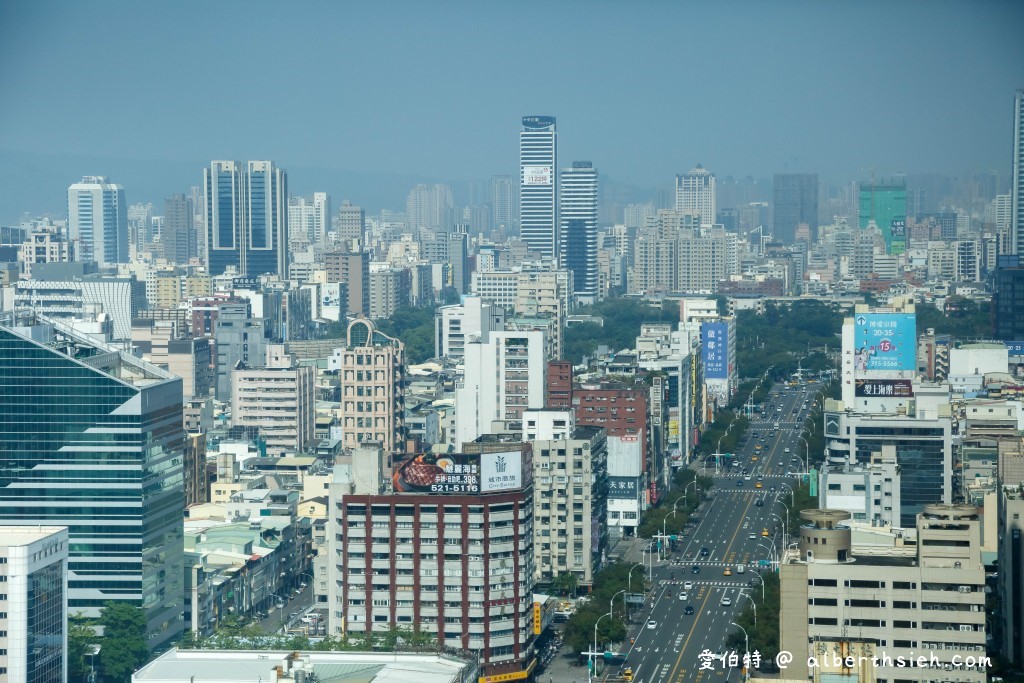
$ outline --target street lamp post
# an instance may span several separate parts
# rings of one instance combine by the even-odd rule
[[[756,603],[747,593],[743,591],[739,591],[739,595],[748,599],[753,607],[754,621],[755,630],[756,628],[757,615],[756,610]]]
[[[771,513],[771,516],[776,518],[782,523],[783,527],[783,548],[788,548],[788,543],[787,541],[788,537],[787,530],[788,532],[787,524],[786,520],[774,513]],[[787,510],[787,516],[788,514],[788,508]]]
[[[803,472],[809,472],[807,463],[809,462],[809,446],[807,440],[802,436],[798,435],[797,438],[801,440],[805,447],[805,454],[803,458],[800,457],[799,454],[793,454],[800,459],[801,464],[803,467]]]
[[[795,494],[793,488],[783,483],[779,485],[780,487],[780,494],[783,488],[791,494],[791,505],[795,508]],[[780,503],[784,505],[781,501],[776,501]]]
[[[627,576],[627,587],[631,593],[631,580],[632,572],[635,567],[639,566],[643,567],[644,566],[643,562],[635,564],[631,567]]]
[[[765,589],[764,585],[763,578],[761,577],[759,572],[753,572],[751,576],[755,578],[759,581],[762,592],[762,602],[766,601],[765,600]]]
[[[774,545],[769,546],[759,543],[758,547],[762,548],[768,551],[769,560],[773,565],[777,564],[776,555],[776,550]]]
[[[653,584],[653,557],[655,552],[653,547],[649,547],[642,551],[642,558],[646,556],[648,558],[646,562],[648,569],[648,580]]]
[[[594,634],[593,647],[590,654],[588,656],[588,662],[593,665],[588,666],[588,680],[593,681],[593,675],[596,671],[596,662],[593,658],[597,651],[597,633],[600,622],[605,617],[611,616],[611,612],[608,613],[600,616],[595,623],[594,630]]]
[[[287,606],[288,598],[277,594],[271,593],[270,596],[278,599],[278,604],[277,606],[281,613],[281,627],[282,633],[285,629],[285,610]]]
[[[623,599],[624,606],[624,613],[625,611],[625,597],[626,589],[622,589],[613,595],[610,601],[610,609],[609,614],[613,614],[613,607],[614,599],[620,594],[624,594],[624,601]]]
[[[740,626],[734,622],[729,622],[734,626],[738,628],[742,631],[744,635],[745,645],[745,655],[747,658],[746,662],[749,662],[749,639],[746,631]],[[744,678],[745,681],[749,679],[749,667],[744,666],[745,673]]]
[[[698,480],[695,477],[684,489],[684,500],[688,495],[688,491],[690,486],[695,486],[695,491],[699,503],[700,497],[699,486],[696,486],[698,484]],[[675,513],[675,505],[673,508],[673,516]],[[678,499],[676,502],[678,503]]]

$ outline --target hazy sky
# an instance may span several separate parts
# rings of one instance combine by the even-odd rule
[[[455,181],[516,172],[519,117],[539,113],[558,117],[561,167],[585,158],[615,180],[645,187],[668,185],[673,175],[700,162],[720,175],[763,177],[782,170],[819,171],[829,181],[853,179],[873,168],[891,172],[1009,170],[1012,94],[1024,84],[1024,2],[624,2],[511,0],[487,2],[69,2],[0,0],[0,150],[174,163],[200,170],[211,158],[273,159],[292,172],[292,185],[311,191],[317,180],[294,177],[296,168],[403,174]]]

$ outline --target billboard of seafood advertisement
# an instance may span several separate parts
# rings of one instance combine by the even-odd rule
[[[394,492],[403,493],[475,494],[490,493],[521,489],[524,485],[524,457],[521,451],[506,451],[493,453],[473,454],[452,453],[442,454],[421,454],[408,459],[399,465],[392,477]]]

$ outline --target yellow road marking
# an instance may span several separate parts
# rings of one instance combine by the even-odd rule
[[[675,677],[676,672],[681,662],[683,655],[697,625],[699,618],[703,612],[711,593],[710,588],[708,594],[702,604],[700,612],[696,613],[694,621],[689,634],[680,648],[680,654],[676,661],[668,678],[671,680]],[[732,548],[738,535],[741,530],[741,525],[738,524],[733,536],[730,540],[727,548]],[[747,516],[750,507],[754,498],[749,498],[745,507],[743,517]]]

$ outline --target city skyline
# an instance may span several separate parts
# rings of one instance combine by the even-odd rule
[[[12,102],[46,101],[49,92],[62,91],[91,113],[88,127],[76,113],[57,107],[19,106],[0,113],[0,172],[11,191],[0,202],[0,221],[14,221],[24,213],[54,212],[59,206],[39,180],[56,176],[64,186],[83,175],[108,175],[124,185],[131,201],[159,201],[198,182],[187,169],[217,158],[267,158],[290,170],[297,194],[321,190],[370,208],[399,206],[408,188],[420,182],[462,183],[515,172],[518,117],[541,111],[561,119],[563,157],[592,159],[607,181],[653,191],[671,184],[672,177],[700,162],[720,178],[814,171],[826,185],[882,173],[1010,172],[1005,146],[1013,91],[1024,83],[1024,49],[1012,37],[1024,10],[1013,3],[942,4],[885,6],[887,24],[874,20],[880,3],[837,8],[794,2],[781,11],[739,1],[725,6],[655,6],[651,13],[621,12],[611,3],[593,4],[581,25],[568,6],[552,8],[538,25],[501,6],[458,13],[459,2],[424,7],[398,2],[394,14],[371,8],[317,6],[317,21],[300,22],[301,30],[280,32],[267,12],[272,5],[256,3],[251,16],[238,16],[231,2],[203,9],[204,22],[193,21],[198,4],[142,8],[116,2],[99,10],[44,3],[0,8],[0,54],[20,67],[0,74],[0,87]],[[282,82],[286,91],[322,75],[338,85],[306,92],[306,106],[297,109],[293,96],[269,105],[259,126],[236,125],[248,102],[191,75],[202,72],[203,45],[215,40],[217,56],[243,49],[248,40],[277,39],[283,58],[258,74],[235,73],[238,92],[259,90],[257,81]],[[692,26],[690,50],[714,55],[706,69],[672,71],[666,88],[666,65],[675,60],[663,35],[681,25]],[[119,65],[122,76],[92,92],[64,68],[71,54],[87,53],[96,61]],[[445,93],[474,88],[474,98],[434,100],[424,66],[406,69],[412,55],[404,45],[428,45],[427,60],[417,46],[416,60],[452,81]],[[553,68],[539,74],[527,68],[516,35],[531,44],[560,44]],[[344,44],[315,40],[336,21],[358,28]],[[164,44],[128,27],[158,25],[180,39]],[[603,54],[589,48],[610,30],[623,48]],[[941,115],[927,106],[957,82],[956,94],[941,99]],[[943,48],[951,39],[973,48],[955,56]],[[227,114],[214,120],[192,101],[202,101]],[[392,56],[373,49],[383,40],[396,46]],[[628,97],[613,97],[607,85],[619,83]],[[403,177],[401,195],[383,188]],[[49,50],[31,50],[31,43],[45,37]],[[180,101],[163,96],[170,92],[192,93]],[[685,108],[674,92],[687,92]],[[508,77],[491,77],[496,66]]]

